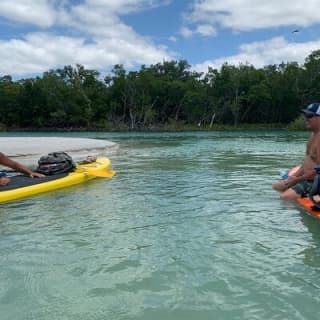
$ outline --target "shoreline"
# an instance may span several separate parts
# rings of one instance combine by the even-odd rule
[[[193,125],[177,124],[175,125],[171,125],[155,126],[139,128],[120,127],[111,129],[104,128],[90,127],[86,128],[82,127],[75,127],[59,128],[43,127],[39,128],[33,127],[20,128],[18,127],[2,129],[0,133],[11,132],[172,132],[195,131],[228,131],[251,130],[290,130],[287,125],[281,124],[243,124],[238,126],[230,125],[214,125],[211,127],[207,125],[203,126]]]
[[[105,156],[117,148],[118,144],[108,140],[104,140],[87,138],[65,137],[0,137],[0,151],[10,157],[23,162],[33,163],[42,156],[52,152],[67,152],[75,161],[82,160],[88,156]]]

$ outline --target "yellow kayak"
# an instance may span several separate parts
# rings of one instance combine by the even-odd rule
[[[10,177],[11,180],[8,186],[0,186],[0,203],[16,200],[36,195],[42,193],[67,187],[88,181],[97,177],[111,178],[116,173],[110,169],[111,163],[109,159],[104,157],[95,159],[97,160],[93,162],[84,164],[77,164],[74,172],[51,176],[47,176],[44,178],[32,178],[21,175]]]

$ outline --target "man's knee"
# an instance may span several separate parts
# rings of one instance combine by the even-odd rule
[[[300,195],[296,193],[293,189],[289,189],[286,191],[281,193],[280,196],[281,199],[287,201],[293,201],[297,200],[298,197],[300,197]]]

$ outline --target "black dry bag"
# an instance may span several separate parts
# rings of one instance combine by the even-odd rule
[[[36,171],[45,175],[54,175],[64,173],[72,172],[76,168],[75,164],[72,159],[67,153],[63,152],[54,152],[44,156],[43,156],[39,159],[38,164]]]

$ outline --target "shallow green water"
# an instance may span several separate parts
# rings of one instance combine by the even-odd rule
[[[309,216],[298,206],[280,201],[270,186],[278,177],[278,169],[296,166],[303,157],[307,133],[261,132],[215,133],[76,133],[59,135],[107,139],[118,143],[120,147],[109,154],[117,174],[112,180],[97,179],[87,184],[0,206],[0,320],[59,319],[160,319],[320,319],[320,222]]]

